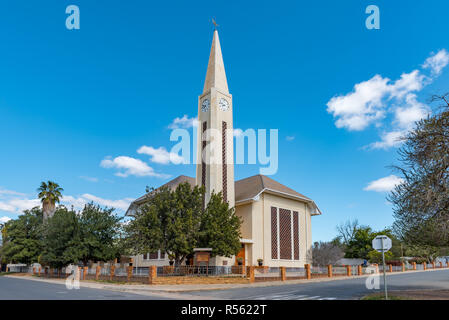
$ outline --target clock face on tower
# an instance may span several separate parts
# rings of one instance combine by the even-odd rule
[[[210,101],[207,99],[206,99],[202,102],[201,107],[202,112],[207,112],[210,108]]]
[[[227,100],[223,98],[221,98],[219,102],[219,106],[220,110],[225,111],[227,111],[229,108],[229,104]]]

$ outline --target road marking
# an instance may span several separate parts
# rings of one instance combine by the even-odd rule
[[[305,295],[298,295],[290,293],[291,294],[275,294],[263,296],[254,296],[249,298],[245,298],[245,299],[252,300],[335,300],[338,298],[332,297],[311,296]]]

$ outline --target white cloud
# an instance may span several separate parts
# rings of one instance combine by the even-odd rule
[[[120,156],[113,159],[105,159],[101,161],[100,165],[104,168],[110,168],[123,169],[123,170],[114,174],[120,177],[127,177],[133,175],[139,177],[149,176],[153,177],[164,178],[170,177],[168,175],[156,173],[153,168],[149,166],[144,162],[138,159],[133,158],[125,156]]]
[[[293,136],[286,136],[286,140],[288,141],[292,141],[296,138]]]
[[[5,195],[9,196],[11,195],[18,196],[25,196],[25,194],[10,190],[8,190],[0,188],[0,197],[1,195]]]
[[[86,176],[80,176],[81,179],[91,182],[97,182],[99,181],[98,178]]]
[[[384,113],[384,105],[382,100],[389,91],[388,86],[389,79],[377,75],[369,80],[356,84],[353,91],[346,95],[342,95],[334,97],[327,103],[327,111],[332,114],[337,119],[335,124],[339,128],[345,128],[351,131],[359,131],[365,129],[370,123],[383,117]]]
[[[25,210],[30,209],[34,208],[32,207],[40,206],[40,202],[41,203],[39,199],[26,199],[12,198],[14,199],[10,199],[3,201],[0,202],[0,211],[3,211],[18,214],[16,213],[21,213]]]
[[[113,200],[101,198],[90,194],[83,194],[83,195],[76,197],[69,195],[64,195],[61,200],[61,204],[69,207],[73,206],[75,210],[79,210],[83,209],[86,204],[90,202],[103,206],[112,207],[124,211],[128,208],[133,199],[127,198],[117,200]],[[12,198],[7,200],[0,202],[0,211],[3,211],[15,214],[22,214],[24,210],[28,210],[36,207],[40,207],[41,203],[40,199],[16,198]]]
[[[101,198],[94,195],[88,194],[84,194],[78,197],[68,196],[64,196],[61,202],[67,206],[73,206],[77,210],[82,210],[86,204],[92,202],[101,206],[105,206],[115,208],[123,211],[127,210],[130,204],[134,199],[128,198],[116,200],[113,200]]]
[[[395,128],[391,131],[383,132],[381,135],[381,141],[375,142],[367,146],[372,149],[382,149],[386,150],[393,147],[398,147],[404,142],[401,138],[405,136],[409,130],[413,128],[415,123],[430,114],[430,108],[426,105],[416,100],[416,94],[408,94],[405,99],[404,106],[398,107],[394,110],[394,119],[393,124]]]
[[[130,198],[128,198],[117,200],[113,200],[105,199],[89,194],[84,194],[81,196],[89,202],[93,201],[93,202],[102,206],[106,206],[111,208],[111,207],[119,209],[123,211],[127,210],[130,204],[134,199]]]
[[[374,149],[396,147],[400,145],[398,138],[413,128],[416,122],[430,114],[430,107],[418,101],[416,93],[420,91],[427,85],[433,81],[434,77],[440,74],[443,68],[449,64],[449,55],[445,49],[429,57],[422,67],[432,69],[432,77],[424,76],[419,69],[408,73],[403,73],[398,80],[392,81],[377,74],[369,80],[356,84],[350,93],[333,97],[327,104],[327,110],[335,119],[336,128],[344,128],[350,131],[360,131],[375,123],[376,127],[386,126],[386,120],[388,115],[393,115],[391,121],[388,125],[391,128],[384,128],[381,134],[381,141],[370,144],[368,148]]]
[[[388,149],[392,147],[397,147],[402,144],[401,136],[402,137],[408,132],[405,130],[398,130],[400,131],[396,131],[384,132],[381,136],[381,141],[378,141],[373,143],[368,146],[368,148],[373,149],[384,149],[384,150]]]
[[[365,191],[386,192],[393,190],[396,185],[401,184],[404,180],[394,175],[389,175],[391,176],[386,177],[370,182],[364,189]]]
[[[6,216],[2,217],[0,217],[0,223],[5,223],[11,220],[12,219]]]
[[[430,108],[426,105],[417,101],[417,98],[415,94],[410,94],[406,96],[405,106],[399,107],[395,110],[395,120],[398,125],[402,128],[407,129],[411,129],[416,122],[424,118],[430,114]]]
[[[443,68],[447,66],[449,63],[449,53],[444,49],[440,50],[440,51],[426,59],[426,60],[422,67],[425,69],[430,69],[433,75],[438,75],[442,72]]]
[[[170,162],[176,164],[185,163],[184,158],[175,153],[171,152],[169,152],[163,147],[156,149],[150,146],[143,146],[136,151],[140,154],[145,154],[151,156],[151,157],[150,161],[161,164],[169,164]]]
[[[198,121],[196,117],[189,118],[187,115],[185,115],[181,118],[178,117],[173,120],[173,122],[167,127],[170,129],[174,129],[183,128],[185,129],[190,128],[194,126],[198,126]]]

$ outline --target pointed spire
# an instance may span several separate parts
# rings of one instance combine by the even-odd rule
[[[217,29],[214,32],[212,45],[209,60],[207,71],[206,78],[204,86],[203,93],[205,93],[213,87],[225,93],[229,93],[228,88],[224,65]]]

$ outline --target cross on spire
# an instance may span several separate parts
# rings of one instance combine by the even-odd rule
[[[214,26],[214,30],[217,30],[218,25],[219,26],[216,22],[214,18],[212,18],[212,22]]]

